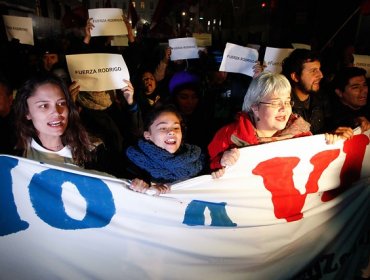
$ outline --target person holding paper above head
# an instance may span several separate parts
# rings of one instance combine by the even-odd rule
[[[74,100],[79,107],[80,115],[82,121],[90,134],[102,139],[107,148],[114,152],[121,153],[127,146],[136,142],[142,132],[142,120],[141,113],[136,102],[134,100],[134,89],[130,81],[124,80],[126,86],[121,89],[116,91],[112,90],[106,91],[79,91],[79,86],[76,82],[71,85],[69,89]]]
[[[127,85],[120,89],[112,89],[106,90],[107,87],[101,86],[100,76],[96,77],[100,89],[96,90],[94,85],[93,90],[86,90],[80,91],[80,86],[75,80],[70,86],[70,92],[77,105],[79,106],[81,119],[90,134],[102,139],[107,148],[115,152],[122,153],[125,147],[134,143],[142,133],[142,126],[141,113],[137,104],[134,98],[134,88],[131,82],[122,78],[123,82]],[[100,46],[90,45],[91,35],[91,31],[94,27],[91,17],[85,27],[85,35],[82,46],[80,50],[85,54],[95,50],[106,51],[105,46]],[[89,54],[98,57],[106,54]],[[128,28],[129,32],[130,39],[132,34],[132,29]],[[123,71],[123,75],[129,76],[128,71]],[[125,24],[129,25],[129,23],[124,20]],[[121,60],[122,55],[118,55]],[[96,62],[92,58],[91,62]],[[125,60],[121,62],[125,65]]]
[[[294,103],[291,98],[291,87],[289,82],[284,75],[269,72],[265,72],[253,79],[245,95],[242,111],[238,115],[236,121],[221,128],[215,135],[208,147],[210,159],[210,167],[212,171],[212,177],[217,178],[223,176],[226,167],[235,164],[239,157],[239,152],[238,148],[298,137],[312,135],[309,123],[297,114],[292,113],[292,107]],[[336,135],[326,134],[326,143],[333,143],[340,138]]]

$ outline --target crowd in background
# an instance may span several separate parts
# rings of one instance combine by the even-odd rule
[[[325,133],[328,145],[340,138],[347,139],[353,136],[357,127],[362,132],[370,129],[370,113],[366,70],[353,66],[353,54],[356,50],[350,44],[332,53],[319,53],[314,50],[296,49],[283,61],[282,73],[275,74],[264,71],[263,61],[256,63],[254,78],[242,74],[219,71],[221,49],[207,48],[201,51],[198,59],[171,61],[171,49],[163,46],[153,38],[135,37],[129,22],[125,21],[128,31],[129,46],[123,47],[111,47],[109,37],[91,37],[92,23],[89,19],[84,29],[84,36],[39,42],[35,46],[21,45],[16,39],[2,44],[0,78],[0,153],[22,156],[33,159],[61,164],[69,164],[100,171],[118,177],[132,179],[132,190],[143,192],[151,188],[160,193],[168,192],[170,183],[209,173],[216,179],[224,175],[225,167],[235,164],[239,156],[238,148],[291,138]],[[120,53],[127,64],[131,79],[124,88],[106,91],[80,91],[78,83],[69,76],[64,55],[80,53]]]

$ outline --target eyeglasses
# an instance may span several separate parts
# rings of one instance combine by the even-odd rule
[[[294,105],[294,101],[290,100],[291,101],[274,100],[270,102],[259,102],[259,104],[263,104],[268,105],[273,108],[280,108],[284,106],[285,107],[292,107]]]

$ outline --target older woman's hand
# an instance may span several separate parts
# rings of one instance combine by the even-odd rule
[[[240,152],[237,148],[233,148],[233,149],[228,150],[224,152],[220,161],[220,162],[223,167],[230,166],[234,165],[236,163],[240,156]]]
[[[213,179],[217,179],[223,176],[225,172],[225,168],[220,168],[222,169],[219,169],[215,171],[212,172],[211,175]]]

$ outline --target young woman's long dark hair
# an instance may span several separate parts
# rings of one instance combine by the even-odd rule
[[[34,126],[32,120],[28,120],[26,116],[29,112],[27,100],[32,96],[40,86],[47,84],[52,84],[57,86],[61,89],[65,96],[68,109],[69,109],[68,118],[68,124],[66,129],[61,138],[63,144],[71,148],[73,160],[76,165],[82,166],[93,159],[92,154],[90,150],[93,148],[89,140],[88,134],[80,120],[79,113],[71,97],[67,87],[62,80],[54,76],[47,74],[35,76],[26,81],[17,93],[14,104],[15,122],[18,138],[17,149],[26,150],[32,138],[38,139],[38,132]]]

